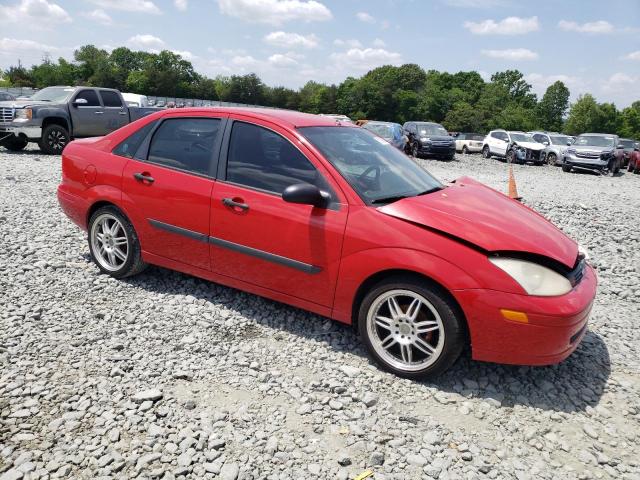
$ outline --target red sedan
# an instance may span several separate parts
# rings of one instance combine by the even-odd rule
[[[137,274],[149,263],[173,269],[299,307],[357,327],[369,352],[382,367],[409,379],[440,373],[452,365],[466,346],[470,346],[473,359],[514,364],[541,365],[557,363],[573,353],[582,339],[596,291],[596,276],[576,243],[536,212],[498,192],[466,177],[445,186],[410,158],[366,130],[325,117],[267,109],[209,109],[162,110],[104,137],[74,141],[64,149],[59,201],[66,214],[88,233],[90,254],[100,270],[118,279]]]

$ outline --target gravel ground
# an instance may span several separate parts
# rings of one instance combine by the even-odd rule
[[[523,199],[589,248],[601,282],[588,333],[578,350],[561,365],[541,368],[502,366],[461,359],[447,376],[433,383],[408,382],[373,367],[351,329],[326,319],[264,299],[167,270],[151,268],[138,277],[119,282],[101,274],[89,260],[85,236],[59,210],[54,192],[60,177],[60,157],[47,157],[34,150],[13,155],[1,150],[0,166],[0,479],[71,478],[192,478],[249,479],[352,478],[370,468],[374,479],[453,478],[581,478],[640,479],[640,335],[637,327],[640,309],[640,177],[627,174],[615,179],[587,174],[565,174],[553,167],[515,166],[515,176]],[[428,168],[444,181],[466,174],[505,192],[508,171],[502,162],[460,155],[454,162],[424,161]]]

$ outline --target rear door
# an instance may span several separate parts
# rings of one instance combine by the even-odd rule
[[[347,202],[320,162],[307,150],[303,143],[285,130],[272,123],[238,117],[227,129],[222,149],[223,154],[217,182],[214,188],[211,202],[211,242],[212,270],[217,273],[326,307],[332,306],[348,209]],[[280,196],[286,187],[298,183],[310,183],[331,194],[332,202],[328,209],[285,202]]]
[[[77,137],[86,137],[103,135],[103,122],[104,110],[96,90],[91,88],[82,88],[76,92],[70,103],[70,113],[72,121],[72,136]]]
[[[102,131],[101,135],[105,135],[129,123],[129,118],[128,109],[124,104],[120,96],[116,91],[110,90],[99,90],[99,92],[104,108],[102,127]]]
[[[161,120],[125,167],[123,177],[124,202],[134,220],[141,243],[143,252],[207,270],[210,266],[208,241],[211,197],[222,135],[227,118],[201,115],[192,117],[168,116]]]

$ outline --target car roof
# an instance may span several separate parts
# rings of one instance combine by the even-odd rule
[[[399,124],[394,122],[378,121],[368,121],[365,125],[388,125],[392,126],[395,125],[399,125]]]
[[[298,112],[291,110],[265,108],[245,107],[210,107],[206,108],[194,107],[180,109],[179,115],[185,116],[190,113],[201,112],[205,113],[214,111],[219,113],[223,113],[243,115],[267,121],[283,123],[292,128],[315,126],[348,126],[355,127],[355,125],[349,122],[341,122],[330,117]],[[169,114],[176,114],[176,110],[167,110],[162,113]]]
[[[617,135],[616,134],[598,133],[584,133],[579,135],[580,136],[606,136],[617,137]]]

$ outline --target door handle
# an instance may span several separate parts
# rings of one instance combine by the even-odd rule
[[[119,112],[119,115],[127,115],[127,113],[125,112]]]
[[[93,112],[97,115],[101,115],[105,112],[101,111],[100,111]]]
[[[234,200],[230,198],[224,198],[223,197],[222,202],[225,206],[235,209],[239,209],[245,211],[249,209],[249,205],[241,201],[239,202]]]
[[[137,181],[144,182],[152,183],[154,182],[154,178],[148,174],[144,173],[134,173],[133,176]]]

